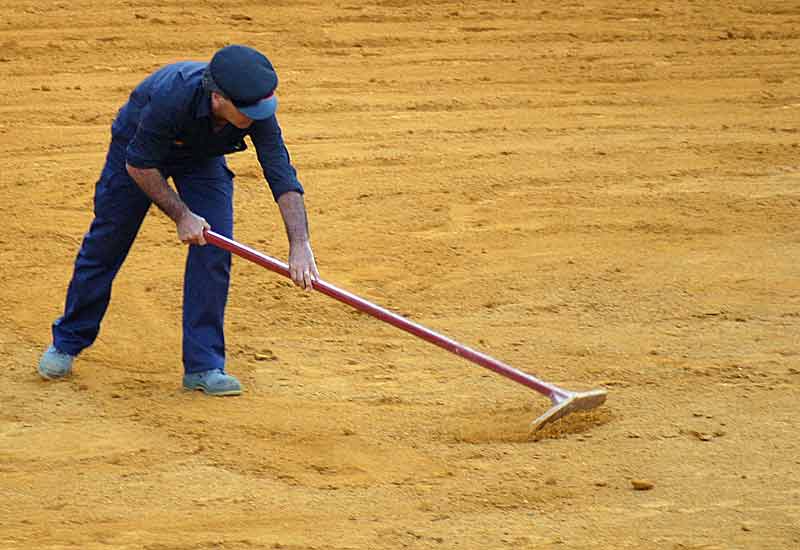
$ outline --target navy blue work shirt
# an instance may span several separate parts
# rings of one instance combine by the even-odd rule
[[[281,131],[275,116],[262,120],[255,120],[248,129],[239,129],[229,123],[218,132],[214,132],[211,105],[211,93],[202,85],[202,76],[208,64],[200,62],[179,62],[160,69],[141,82],[132,92],[127,103],[122,107],[112,125],[112,138],[128,141],[126,162],[136,168],[162,168],[243,151],[247,148],[243,137],[250,135],[265,177],[275,199],[287,191],[303,192],[282,137]]]

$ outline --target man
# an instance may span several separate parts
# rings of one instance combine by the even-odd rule
[[[183,296],[183,388],[218,396],[241,394],[241,386],[236,378],[225,372],[224,312],[229,288],[230,253],[206,244],[203,232],[206,227],[228,237],[232,236],[232,206],[233,174],[227,167],[224,155],[247,149],[243,138],[249,135],[285,224],[290,246],[288,261],[293,282],[307,290],[319,276],[310,243],[302,187],[293,168],[275,116],[277,76],[267,57],[247,46],[235,45],[219,49],[209,63],[182,62],[169,65],[152,74],[136,87],[112,124],[112,138],[106,161],[95,190],[93,221],[78,253],[63,315],[52,324],[53,343],[41,357],[38,371],[44,379],[60,379],[70,374],[75,356],[94,342],[109,302],[112,282],[127,254],[152,202],[175,222],[179,239],[190,245],[185,270]],[[166,182],[172,177],[177,193]]]

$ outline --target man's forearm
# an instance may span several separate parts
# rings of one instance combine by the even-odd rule
[[[281,195],[278,199],[278,204],[286,229],[288,239],[291,244],[296,244],[307,243],[309,240],[309,234],[307,216],[302,194],[293,191],[289,191]]]
[[[170,186],[158,170],[154,168],[146,169],[142,169],[127,165],[125,165],[129,174],[139,186],[160,209],[176,223],[189,212],[188,208],[178,195]]]

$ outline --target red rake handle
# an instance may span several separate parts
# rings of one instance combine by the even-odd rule
[[[318,278],[312,285],[314,289],[354,308],[368,314],[468,360],[493,371],[549,397],[553,402],[557,403],[573,395],[573,393],[542,381],[485,354],[481,353],[409,320]],[[282,262],[210,230],[205,230],[204,235],[207,242],[286,277],[290,278],[288,265]]]

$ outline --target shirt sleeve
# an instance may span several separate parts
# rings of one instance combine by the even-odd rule
[[[296,175],[296,171],[292,165],[288,151],[284,143],[279,125],[275,116],[266,119],[254,122],[252,131],[250,135],[257,152],[257,155],[267,182],[276,201],[283,194],[290,191],[294,191],[303,194],[304,190]]]
[[[137,168],[156,168],[160,166],[169,153],[173,142],[178,134],[178,125],[179,107],[167,98],[154,95],[142,110],[138,126],[134,136],[127,148],[126,160],[128,164]]]

